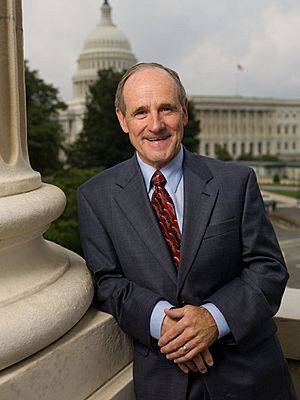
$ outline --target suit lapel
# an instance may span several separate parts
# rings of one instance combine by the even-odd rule
[[[125,216],[129,221],[141,239],[151,252],[158,263],[159,271],[166,271],[176,285],[176,271],[166,244],[151,205],[145,186],[144,181],[136,160],[135,155],[128,163],[128,168],[123,169],[117,180],[117,188],[115,196],[115,200],[124,213]]]
[[[184,282],[196,256],[198,250],[200,246],[214,206],[218,193],[218,189],[208,184],[213,178],[212,174],[203,161],[190,153],[185,152],[184,169],[184,220],[181,253],[181,259],[178,274],[178,293]]]

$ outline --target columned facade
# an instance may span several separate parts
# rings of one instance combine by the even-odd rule
[[[243,154],[251,153],[254,156],[270,155],[277,156],[283,159],[292,160],[300,158],[300,100],[288,100],[257,98],[235,97],[201,96],[189,96],[195,105],[196,115],[200,121],[200,132],[199,137],[200,141],[199,150],[200,153],[208,156],[215,157],[217,145],[220,145],[228,150],[235,160]]]

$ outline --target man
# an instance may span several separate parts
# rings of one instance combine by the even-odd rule
[[[87,264],[92,273],[95,286],[94,304],[101,310],[111,313],[115,317],[121,328],[134,339],[134,383],[137,400],[204,400],[284,400],[295,399],[288,371],[275,333],[276,327],[272,317],[277,311],[288,277],[282,256],[271,225],[265,215],[263,204],[253,171],[248,168],[192,154],[181,145],[185,126],[188,122],[187,101],[184,89],[177,73],[156,63],[143,63],[133,67],[125,74],[119,84],[116,96],[116,113],[123,131],[127,134],[136,151],[132,158],[99,174],[79,188],[78,197],[81,238]]]

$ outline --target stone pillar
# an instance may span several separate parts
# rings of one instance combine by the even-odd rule
[[[21,7],[13,1],[1,1],[0,6],[0,118],[0,197],[6,196],[29,191],[38,188],[41,184],[40,175],[31,169],[29,164],[28,157],[26,137],[26,121],[24,95],[23,41],[21,22]]]
[[[21,0],[0,0],[0,7],[0,279],[1,283],[0,300],[0,370],[12,365],[44,348],[70,330],[83,317],[91,302],[93,290],[91,280],[83,260],[78,256],[53,243],[44,240],[42,236],[49,226],[63,211],[65,204],[65,197],[62,191],[56,187],[42,183],[39,173],[32,170],[29,163],[26,138],[26,123],[24,79]]]

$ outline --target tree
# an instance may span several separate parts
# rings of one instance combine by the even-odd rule
[[[100,171],[102,169],[79,169],[73,168],[68,170],[63,169],[57,172],[54,177],[47,177],[46,181],[61,188],[64,192],[67,198],[67,204],[63,215],[58,219],[52,223],[45,235],[46,239],[53,241],[81,255],[82,253],[80,242],[77,213],[76,190],[80,185]]]
[[[114,99],[117,86],[122,74],[109,69],[99,71],[98,74],[99,79],[90,87],[90,95],[87,100],[86,111],[83,124],[83,129],[78,138],[68,151],[68,163],[72,166],[83,168],[102,167],[107,168],[120,162],[130,157],[133,153],[133,149],[129,141],[128,135],[124,134],[119,125],[115,112]]]
[[[218,144],[216,146],[215,155],[216,153],[216,158],[219,160],[227,161],[231,161],[232,159],[232,157],[228,150],[225,147]]]
[[[59,160],[59,153],[62,148],[63,138],[62,129],[57,118],[59,110],[65,108],[65,104],[58,98],[58,90],[51,85],[44,82],[39,76],[37,71],[29,69],[28,63],[25,60],[25,79],[26,93],[27,113],[28,135],[28,145],[30,161],[33,168],[43,174],[49,173],[49,171],[56,170],[62,166]]]
[[[188,123],[186,127],[185,128],[184,133],[183,144],[185,145],[187,149],[193,152],[198,152],[199,148],[199,141],[198,137],[200,132],[200,124],[199,120],[196,119],[195,114],[195,110],[194,105],[192,101],[191,100],[188,104]]]
[[[267,154],[266,154],[258,156],[253,156],[252,152],[248,152],[250,153],[243,153],[238,157],[238,161],[268,161],[277,162],[281,160],[276,156]]]

